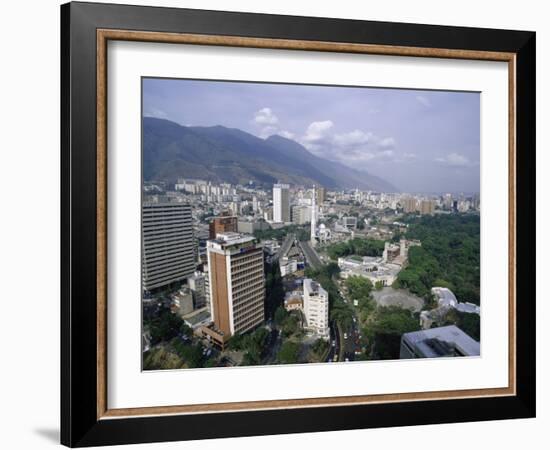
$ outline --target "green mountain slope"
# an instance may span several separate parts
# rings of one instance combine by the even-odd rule
[[[278,182],[307,185],[318,184],[330,188],[354,188],[390,191],[396,190],[393,186],[378,177],[314,156],[298,143],[278,136],[272,136],[265,140],[240,130],[220,126],[208,127],[185,127],[167,120],[146,117],[143,121],[143,180],[163,180],[173,182],[180,178],[197,178],[210,180],[214,182],[246,183],[250,180],[268,185]]]

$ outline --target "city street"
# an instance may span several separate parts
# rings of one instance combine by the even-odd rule
[[[327,356],[326,362],[330,362],[334,361],[334,356],[339,355],[340,351],[340,339],[336,323],[332,320],[330,323],[330,347],[329,352]],[[333,345],[334,342],[334,347]]]
[[[307,241],[299,241],[299,245],[306,258],[307,262],[311,267],[315,269],[319,269],[323,264],[319,256],[316,251],[312,248],[311,243]]]

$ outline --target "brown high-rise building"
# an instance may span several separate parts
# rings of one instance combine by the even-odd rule
[[[215,330],[223,336],[225,340],[232,335],[245,332],[264,322],[265,284],[263,250],[255,238],[237,233],[218,234],[217,239],[207,241],[208,268],[209,272],[211,314]]]
[[[435,202],[432,200],[422,200],[420,203],[420,213],[424,215],[427,214],[433,215],[435,210]]]
[[[315,189],[317,197],[316,200],[317,205],[322,205],[326,200],[326,190],[324,187],[318,186]]]
[[[209,239],[216,239],[217,233],[238,232],[238,221],[236,216],[220,215],[220,216],[213,218],[209,225]]]
[[[407,197],[400,202],[403,204],[404,212],[407,213],[413,213],[417,211],[418,209],[418,204],[416,198],[412,197]]]

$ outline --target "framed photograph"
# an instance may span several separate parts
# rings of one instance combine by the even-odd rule
[[[61,6],[62,216],[62,356],[61,441],[71,447],[535,417],[535,32],[85,3],[71,3]]]

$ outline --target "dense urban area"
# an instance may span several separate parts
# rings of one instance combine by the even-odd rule
[[[142,345],[144,370],[306,363],[344,363],[354,361],[409,358],[476,356],[480,354],[480,230],[478,195],[445,193],[430,195],[400,194],[358,190],[329,190],[319,185],[261,184],[251,181],[243,186],[186,178],[173,183],[149,181],[143,185],[142,222]]]

